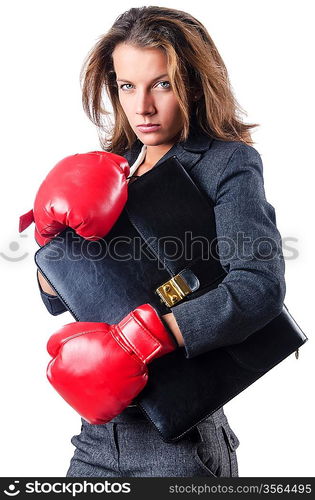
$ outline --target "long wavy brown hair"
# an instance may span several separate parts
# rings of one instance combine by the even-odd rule
[[[240,116],[245,113],[238,103],[232,91],[226,67],[216,47],[207,30],[197,19],[184,11],[157,6],[145,6],[138,8],[132,8],[120,15],[106,34],[102,35],[88,54],[83,64],[80,74],[83,108],[90,120],[97,126],[101,147],[106,151],[121,154],[132,146],[137,137],[132,129],[120,104],[112,55],[117,43],[127,43],[138,48],[158,48],[166,52],[169,78],[174,94],[178,100],[183,120],[183,128],[178,141],[185,141],[188,136],[191,120],[195,121],[207,135],[226,141],[242,141],[250,145],[254,144],[249,130],[260,125],[243,123]],[[107,111],[104,104],[106,97],[114,112]],[[109,118],[114,114],[114,122]],[[199,98],[193,99],[196,94]]]

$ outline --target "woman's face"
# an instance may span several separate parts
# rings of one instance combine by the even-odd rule
[[[182,130],[182,122],[179,105],[171,87],[168,77],[166,55],[161,49],[151,48],[137,48],[127,44],[119,43],[113,51],[113,60],[118,90],[119,99],[122,107],[133,130],[142,143],[150,146],[175,143],[172,139]],[[158,124],[160,126],[155,130],[143,131],[137,126],[148,123]]]

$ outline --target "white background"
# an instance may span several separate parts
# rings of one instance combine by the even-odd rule
[[[50,358],[46,350],[46,343],[50,335],[62,325],[74,320],[69,312],[56,317],[49,315],[41,301],[35,277],[34,253],[38,248],[33,239],[34,224],[21,237],[18,232],[18,216],[30,209],[38,186],[50,169],[62,158],[70,154],[100,149],[96,130],[82,111],[79,72],[84,58],[99,36],[106,32],[119,14],[133,6],[143,6],[143,2],[58,0],[50,1],[1,1],[1,174],[1,235],[0,250],[1,294],[1,467],[0,476],[65,476],[74,448],[70,441],[72,435],[80,432],[80,418],[53,389],[46,378],[46,366]],[[247,113],[247,122],[261,124],[254,134],[255,147],[263,156],[266,197],[276,210],[278,227],[283,239],[292,238],[285,250],[287,294],[284,302],[309,339],[300,352],[299,361],[293,354],[223,408],[241,443],[238,452],[240,476],[279,477],[314,476],[314,371],[312,367],[314,323],[314,274],[313,269],[314,233],[314,94],[313,64],[314,30],[310,1],[207,1],[174,1],[168,6],[190,12],[207,27],[226,64],[236,97]],[[167,6],[166,2],[153,1],[153,5]],[[25,255],[16,262],[7,260]]]

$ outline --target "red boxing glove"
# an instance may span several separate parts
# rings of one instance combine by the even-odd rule
[[[36,195],[33,209],[20,217],[20,233],[35,221],[35,238],[38,244],[42,246],[47,243],[61,232],[68,226],[75,230],[77,234],[88,240],[96,240],[105,236],[112,228],[119,216],[127,200],[127,178],[130,172],[129,163],[122,157],[112,153],[97,151],[69,156],[60,161],[48,174],[42,183]]]
[[[47,350],[53,358],[49,363],[47,369],[47,378],[60,395],[86,420],[92,424],[103,424],[109,421],[125,409],[146,385],[148,378],[147,364],[153,360],[175,350],[178,346],[172,334],[167,330],[155,309],[149,304],[144,304],[132,311],[116,325],[110,325],[106,323],[88,322],[76,322],[67,324],[51,336],[47,344]]]

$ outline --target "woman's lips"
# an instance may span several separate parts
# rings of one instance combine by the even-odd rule
[[[142,132],[146,133],[153,132],[159,129],[160,127],[160,125],[153,125],[151,126],[137,126],[138,129]]]

